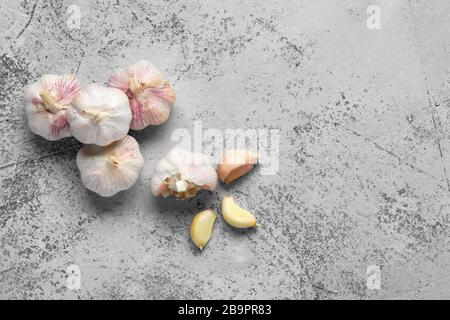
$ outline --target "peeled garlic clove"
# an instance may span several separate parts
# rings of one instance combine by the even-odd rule
[[[121,90],[128,96],[129,102],[133,117],[129,128],[135,130],[140,130],[150,125],[160,125],[168,119],[172,105],[175,101],[175,92],[171,85],[166,81],[156,67],[148,61],[143,60],[124,69],[117,70],[111,77],[108,85]]]
[[[193,242],[201,251],[211,238],[213,226],[216,219],[216,215],[213,210],[205,210],[198,213],[193,217],[190,227],[190,235]]]
[[[30,129],[34,133],[43,137],[48,140],[57,140],[71,136],[66,115],[66,110],[70,105],[77,94],[79,90],[79,81],[72,75],[44,75],[36,82],[26,87],[24,91],[25,111]]]
[[[128,106],[128,98],[123,92],[115,88],[106,87],[96,84],[92,84],[81,90],[78,95],[74,100],[71,107],[67,111],[67,117],[70,124],[70,129],[73,136],[83,143],[88,144],[95,144],[101,146],[105,146],[126,136],[129,130],[129,125],[132,117],[131,112]]]
[[[184,149],[178,148],[174,148],[162,159],[157,163],[154,174],[151,179],[151,183],[152,193],[156,196],[167,196],[171,195],[181,199],[191,198],[195,196],[199,190],[215,190],[217,183],[217,174],[211,164],[208,156],[198,153],[192,153]]]
[[[95,145],[86,145],[81,148],[77,155],[76,162],[80,171],[82,182],[86,187],[102,196],[107,197],[111,196],[120,191],[128,189],[135,184],[143,167],[144,161],[137,142],[133,137],[127,135],[122,139],[104,147]]]
[[[221,207],[222,215],[225,221],[229,224],[237,228],[243,228],[256,227],[256,220],[254,216],[248,211],[242,208],[236,204],[232,196],[224,196],[222,200]]]
[[[218,176],[221,181],[225,183],[229,183],[244,175],[253,168],[257,161],[258,156],[250,151],[244,150],[229,150],[223,154],[217,166],[217,170]]]

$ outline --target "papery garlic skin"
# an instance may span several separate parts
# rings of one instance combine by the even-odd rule
[[[29,126],[32,132],[43,137],[48,140],[53,141],[72,136],[71,135],[66,115],[66,110],[71,104],[73,100],[79,91],[79,81],[72,75],[58,75],[51,74],[44,75],[36,82],[27,86],[24,91],[25,111]]]
[[[139,148],[137,141],[132,137],[127,135],[122,139],[111,144],[105,147],[94,145],[86,145],[81,148],[77,155],[76,160],[77,165],[80,171],[82,182],[89,189],[104,197],[108,197],[112,196],[120,191],[128,189],[134,185],[138,179],[144,164],[144,160]]]
[[[91,84],[82,89],[74,100],[71,107],[67,111],[67,118],[70,124],[70,130],[73,136],[81,142],[85,144],[95,144],[101,146],[105,146],[126,136],[129,130],[129,125],[132,117],[131,112],[128,106],[128,99],[123,92],[115,88],[105,87],[98,84]]]
[[[128,96],[129,104],[133,117],[130,126],[131,130],[140,130],[150,125],[160,125],[168,119],[172,105],[175,101],[176,96],[173,88],[163,77],[156,67],[148,61],[142,60],[124,69],[118,69],[111,77],[108,84],[111,87],[117,88],[121,90]]]
[[[194,197],[198,191],[202,189],[207,190],[214,190],[217,185],[217,174],[215,170],[211,165],[209,156],[199,153],[192,153],[184,149],[178,148],[174,148],[163,158],[157,163],[154,174],[151,179],[151,185],[152,193],[156,196],[167,196],[172,195],[178,198],[183,199]]]
[[[258,159],[258,155],[247,150],[234,149],[225,152],[220,159],[217,166],[217,171],[219,179],[226,184],[230,183],[238,178],[242,176],[251,170],[257,162]]]

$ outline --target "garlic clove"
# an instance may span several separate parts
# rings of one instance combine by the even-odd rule
[[[237,228],[243,228],[256,227],[256,220],[254,216],[248,211],[242,208],[236,204],[232,196],[224,196],[222,200],[221,206],[221,210],[222,216],[227,223]]]
[[[216,213],[212,210],[208,209],[198,213],[194,216],[190,225],[190,236],[193,243],[201,250],[203,249],[210,239],[212,234],[212,230],[216,219]]]
[[[180,180],[180,181],[175,182],[175,186],[174,187],[177,193],[178,192],[186,192],[188,190],[188,186],[189,186],[188,182],[184,180]]]
[[[217,173],[211,165],[209,157],[199,153],[191,153],[184,149],[178,148],[174,148],[162,159],[157,164],[154,173],[151,179],[151,183],[152,193],[156,196],[167,196],[172,195],[178,198],[183,199],[194,197],[200,189],[209,190],[214,190],[217,185]]]
[[[219,179],[223,182],[228,184],[229,183],[244,175],[252,169],[256,163],[258,158],[258,155],[246,150],[240,150],[230,150],[224,153],[221,158],[217,166],[217,171]]]
[[[91,84],[80,91],[78,95],[74,100],[72,105],[67,111],[67,118],[70,124],[70,129],[73,136],[83,143],[88,144],[95,144],[101,146],[105,146],[126,136],[129,130],[130,121],[132,117],[131,112],[128,106],[128,98],[123,92],[115,88],[106,87],[96,84]]]
[[[135,184],[143,167],[144,161],[137,142],[133,137],[127,135],[122,139],[107,146],[87,145],[83,146],[77,155],[76,162],[80,172],[83,184],[89,189],[104,197],[108,197],[113,195],[120,191],[128,189]]]
[[[160,72],[154,65],[147,61],[143,60],[132,65],[125,69],[118,69],[111,77],[108,84],[111,87],[117,88],[123,91],[129,97],[129,105],[133,115],[130,127],[133,130],[140,130],[150,125],[160,125],[168,119],[172,105],[175,101],[176,97],[175,92],[171,85],[165,80]]]
[[[24,91],[25,111],[29,126],[32,132],[45,138],[52,141],[71,136],[69,125],[67,119],[66,110],[71,104],[73,100],[79,91],[79,81],[72,75],[50,75],[43,75],[38,81],[27,86]]]

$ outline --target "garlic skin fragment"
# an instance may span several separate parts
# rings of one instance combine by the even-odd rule
[[[201,250],[203,249],[210,239],[212,234],[212,230],[216,219],[216,213],[212,210],[208,209],[198,213],[194,216],[190,225],[190,236],[192,241],[195,245],[197,247]]]
[[[222,200],[221,206],[221,210],[222,216],[227,223],[237,228],[244,228],[255,227],[257,226],[255,217],[248,211],[242,208],[237,204],[235,202],[232,196],[224,196]]]
[[[200,153],[192,153],[184,149],[178,148],[174,148],[163,158],[157,164],[154,173],[151,179],[151,185],[152,193],[156,196],[162,196],[166,197],[170,195],[180,199],[192,198],[196,195],[198,191],[202,189],[207,190],[214,190],[217,185],[217,174],[214,168],[211,166],[209,157]]]
[[[171,85],[164,79],[162,74],[154,65],[147,61],[142,60],[124,69],[117,69],[110,78],[108,85],[121,90],[126,94],[129,100],[129,104],[133,117],[130,126],[131,130],[140,130],[150,125],[159,126],[169,118],[171,108],[176,98],[175,92]]]
[[[221,181],[227,184],[230,183],[250,171],[254,166],[257,163],[258,155],[247,150],[234,149],[225,152],[220,159],[217,168],[218,176]]]
[[[70,130],[73,136],[81,142],[85,144],[95,144],[101,146],[105,146],[126,136],[129,130],[129,125],[132,117],[131,112],[128,106],[128,100],[125,94],[118,89],[106,87],[96,84],[91,84],[82,89],[74,100],[71,107],[67,111],[67,118],[70,124]]]
[[[128,189],[133,186],[138,179],[144,164],[144,160],[139,148],[137,141],[132,137],[127,135],[122,139],[111,144],[105,147],[94,145],[86,145],[81,148],[76,157],[76,162],[80,172],[83,184],[89,189],[104,197],[108,197],[112,196],[120,191]]]
[[[72,75],[60,75],[48,74],[41,77],[38,81],[27,86],[24,91],[25,111],[29,126],[32,132],[48,140],[53,141],[72,136],[71,135],[66,115],[66,110],[71,104],[73,100],[79,91],[79,81]]]

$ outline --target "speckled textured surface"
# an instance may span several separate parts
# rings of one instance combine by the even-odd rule
[[[449,242],[450,176],[450,4],[449,0],[243,1],[25,1],[1,1],[0,101],[0,297],[6,299],[195,298],[274,298],[317,299],[450,298],[450,246]],[[146,164],[138,184],[110,199],[102,199],[83,188],[74,158],[81,145],[71,138],[52,143],[33,135],[28,129],[23,110],[22,87],[45,73],[76,73],[82,83],[105,82],[114,69],[140,59],[150,59],[174,82],[178,100],[167,124],[132,134],[140,143]],[[149,178],[157,160],[172,146],[171,133],[178,128],[192,128],[194,120],[201,120],[204,128],[275,128],[281,130],[279,174],[272,176],[261,176],[258,168],[238,182],[187,202],[157,200],[150,195]],[[218,219],[209,246],[200,254],[189,241],[188,228],[192,214],[205,207],[218,208],[220,196],[232,192],[242,205],[254,211],[261,225],[257,231],[236,231]],[[81,269],[81,290],[71,290],[66,287],[66,268],[75,263]],[[366,286],[366,267],[377,264],[381,270],[381,290],[369,290]],[[381,30],[368,30],[366,8],[372,4],[381,6]],[[68,29],[69,5],[78,5],[81,13],[80,29]]]

